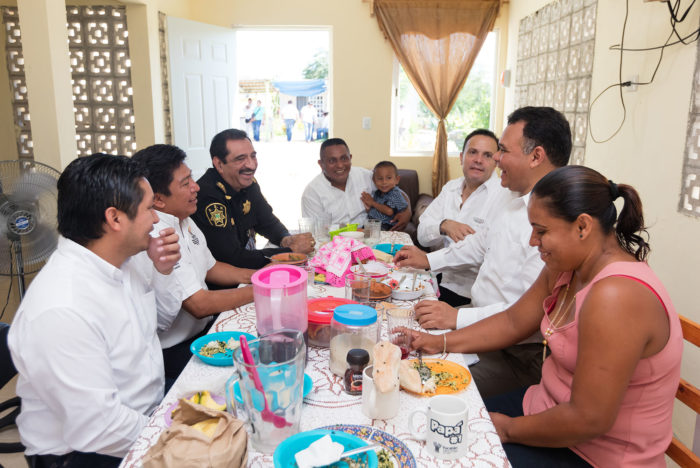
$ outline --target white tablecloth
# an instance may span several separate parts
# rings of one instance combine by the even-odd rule
[[[390,420],[371,420],[361,412],[361,396],[351,396],[344,392],[342,379],[334,375],[329,368],[329,349],[313,347],[309,349],[306,372],[313,379],[313,388],[304,400],[300,430],[308,430],[333,424],[354,424],[374,426],[395,436],[406,444],[413,454],[419,467],[442,467],[473,466],[506,467],[510,466],[476,386],[472,383],[459,396],[465,399],[469,407],[468,437],[469,449],[466,456],[456,461],[446,461],[435,459],[429,455],[423,443],[416,440],[408,430],[408,416],[414,408],[427,406],[427,398],[417,396],[401,391],[400,413]],[[208,390],[220,395],[225,395],[225,383],[234,371],[232,367],[218,367],[206,365],[197,358],[193,357],[154,413],[149,422],[133,445],[121,464],[123,468],[140,467],[142,458],[148,450],[158,439],[165,428],[164,413],[178,399],[200,390]],[[222,313],[209,332],[238,330],[256,334],[255,307],[252,303],[240,308]],[[250,448],[249,453],[249,467],[272,467],[272,455],[259,453]],[[311,296],[316,297],[334,296],[343,297],[343,289],[326,286],[315,286]],[[459,353],[446,355],[426,356],[448,359],[466,366],[463,356]],[[403,239],[404,234],[400,233],[395,239],[395,243],[411,243]],[[389,233],[383,233],[383,241]]]

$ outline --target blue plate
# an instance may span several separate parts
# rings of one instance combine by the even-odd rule
[[[278,445],[273,456],[274,468],[291,468],[297,466],[294,456],[297,452],[305,449],[312,443],[324,436],[330,434],[332,441],[343,444],[345,451],[361,447],[368,444],[360,438],[342,431],[326,430],[321,430],[317,429],[298,433],[287,438]],[[366,452],[368,464],[368,468],[376,468],[378,465],[377,455],[374,451]],[[338,462],[338,466],[348,466],[343,462]],[[364,454],[353,457],[356,459],[363,456]]]
[[[375,249],[393,256],[403,247],[403,244],[394,244],[392,250],[392,245],[389,243],[381,243],[383,244],[378,244],[373,247]]]
[[[313,383],[311,378],[308,374],[304,374],[303,393],[304,398],[311,390],[313,386]],[[243,405],[243,401],[240,389],[239,381],[234,382],[234,396],[237,404]]]
[[[199,350],[211,341],[219,340],[226,342],[231,338],[238,340],[240,336],[245,336],[248,341],[256,339],[256,337],[248,333],[237,331],[226,331],[207,334],[195,340],[190,347],[191,352],[206,364],[217,366],[232,366],[233,364],[232,351],[228,350],[224,353],[218,353],[210,357],[199,354]]]
[[[417,466],[415,458],[409,448],[400,440],[391,434],[370,426],[345,424],[338,424],[336,425],[326,426],[318,429],[337,431],[341,431],[354,436],[359,437],[365,441],[378,444],[388,451],[393,458],[394,467],[409,468],[416,468]]]

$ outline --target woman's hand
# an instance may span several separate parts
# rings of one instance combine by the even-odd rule
[[[413,350],[420,349],[429,354],[437,354],[442,352],[444,344],[443,337],[440,335],[434,335],[427,333],[405,328],[404,328],[399,332],[411,336],[411,346]]]
[[[501,443],[506,443],[510,442],[507,434],[507,430],[511,422],[514,419],[501,413],[494,412],[490,412],[489,414],[493,423],[497,433],[500,439]]]
[[[415,312],[416,318],[420,325],[425,329],[456,329],[458,310],[444,302],[433,300],[424,300],[415,305]]]

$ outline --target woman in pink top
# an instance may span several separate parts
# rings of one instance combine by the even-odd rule
[[[650,247],[640,235],[644,229],[641,203],[637,193],[631,186],[614,184],[595,171],[581,166],[567,166],[550,172],[533,187],[527,214],[533,229],[530,244],[538,247],[545,265],[538,279],[516,304],[502,313],[446,335],[446,342],[439,336],[414,333],[414,346],[430,352],[441,351],[444,345],[452,352],[483,352],[502,348],[520,341],[539,329],[543,336],[543,353],[552,352],[543,364],[541,384],[485,401],[512,466],[665,467],[664,453],[672,437],[671,420],[673,403],[680,376],[682,337],[679,320],[666,290],[645,262]],[[619,197],[625,200],[619,218],[613,201]]]

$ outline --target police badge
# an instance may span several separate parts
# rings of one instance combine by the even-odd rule
[[[220,203],[212,203],[206,206],[205,211],[208,220],[211,225],[217,227],[226,227],[227,221],[226,207]]]

